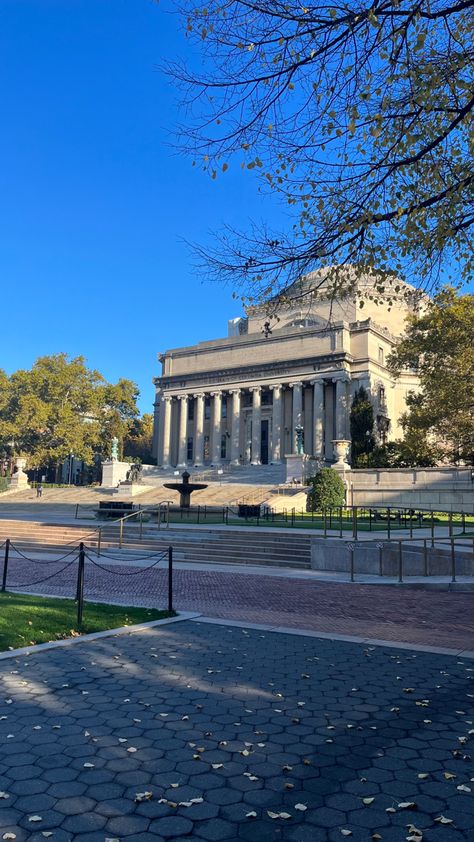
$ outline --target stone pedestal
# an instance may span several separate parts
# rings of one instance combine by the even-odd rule
[[[150,490],[150,486],[138,483],[124,481],[119,483],[115,493],[121,501],[127,501]]]
[[[127,462],[122,462],[114,459],[103,461],[102,468],[102,480],[101,487],[110,488],[118,487],[119,483],[125,481],[127,473],[130,469],[131,465]]]
[[[28,478],[26,474],[23,469],[26,467],[26,458],[20,457],[15,459],[15,471],[12,475],[10,482],[10,490],[16,490],[28,488]]]
[[[314,475],[317,470],[317,461],[307,454],[289,454],[285,456],[286,472],[286,483],[290,483],[295,482],[304,485],[307,478]]]

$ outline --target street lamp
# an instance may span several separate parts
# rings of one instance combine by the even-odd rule
[[[69,458],[69,477],[68,484],[71,485],[72,479],[72,470],[73,466],[74,454],[70,451]]]

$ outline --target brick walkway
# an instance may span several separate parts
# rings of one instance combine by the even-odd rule
[[[177,570],[174,575],[174,604],[177,609],[198,611],[207,616],[330,633],[354,635],[368,638],[459,649],[474,649],[474,594],[387,586],[315,582],[311,580],[209,570]],[[105,600],[163,608],[167,597],[167,572],[161,567],[146,571],[124,566],[107,568],[111,572],[86,564],[86,599]],[[30,565],[12,560],[9,571],[9,584],[34,583],[40,578],[53,574],[63,565]],[[35,592],[70,596],[74,594],[76,567],[75,561],[67,570],[46,582],[30,587]]]
[[[103,842],[108,839],[136,842],[245,840],[249,842],[340,842],[347,830],[355,842],[405,842],[410,823],[423,832],[425,842],[469,842],[474,824],[473,765],[470,755],[474,714],[474,663],[459,658],[187,622],[16,657],[0,663],[0,837],[18,842]]]

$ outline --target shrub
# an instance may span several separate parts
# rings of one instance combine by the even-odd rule
[[[322,468],[317,475],[309,480],[310,489],[307,496],[307,511],[316,511],[324,509],[338,508],[344,505],[345,501],[345,486],[343,481],[339,474],[332,468]]]

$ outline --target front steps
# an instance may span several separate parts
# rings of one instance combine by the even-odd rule
[[[299,569],[310,569],[310,537],[306,535],[282,533],[278,530],[242,528],[202,528],[183,527],[158,530],[156,526],[144,525],[141,539],[138,525],[126,524],[123,533],[123,561],[127,564],[127,552],[135,557],[165,551],[171,544],[179,562],[272,566]],[[70,526],[58,526],[36,522],[0,520],[0,544],[8,537],[27,555],[55,550],[64,550],[77,546],[82,539],[90,547],[96,549],[98,542],[98,529],[88,529],[84,525]],[[101,529],[101,550],[106,558],[108,549],[116,555],[119,542],[119,527],[105,522]],[[0,549],[0,564],[2,554]]]

